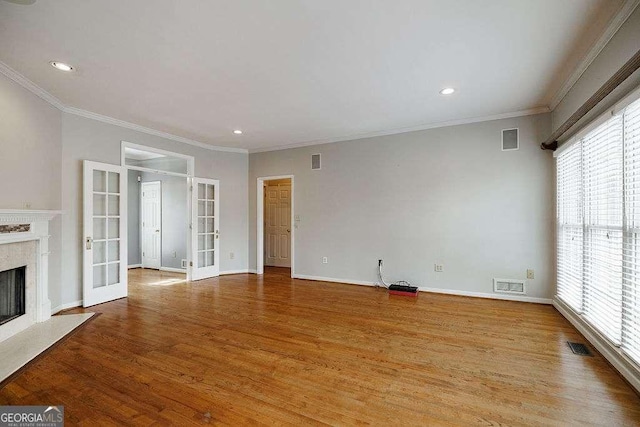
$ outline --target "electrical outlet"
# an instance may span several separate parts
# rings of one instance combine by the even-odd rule
[[[234,259],[235,257],[235,256],[234,252],[230,252],[229,257],[230,259]]]
[[[322,259],[322,263],[324,264],[328,264],[328,259],[327,257],[323,257]]]
[[[534,274],[534,270],[532,269],[528,269],[527,272],[527,279],[534,279],[535,275]]]
[[[437,272],[443,272],[443,265],[439,264],[434,264],[434,271]]]
[[[182,269],[183,268],[187,268],[187,261],[186,259],[182,259],[181,262]]]
[[[31,209],[32,205],[31,202],[24,202],[23,207],[24,205],[24,209]]]

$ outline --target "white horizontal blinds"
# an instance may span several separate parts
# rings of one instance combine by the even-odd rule
[[[558,241],[557,266],[557,276],[558,296],[578,312],[582,312],[583,250],[583,226],[582,147],[581,143],[577,143],[558,156],[557,163],[557,237]]]
[[[584,238],[584,281],[583,314],[590,322],[614,343],[619,344],[621,340],[622,261],[623,219],[623,173],[622,116],[615,116],[585,136],[582,141],[583,160],[585,233]]]
[[[623,281],[622,308],[622,350],[640,364],[640,101],[636,101],[625,110],[623,118],[624,122],[625,200],[625,235]]]

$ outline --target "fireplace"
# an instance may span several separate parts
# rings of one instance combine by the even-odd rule
[[[20,267],[0,272],[0,325],[26,314],[26,266]]]
[[[51,315],[51,303],[48,296],[49,221],[60,212],[54,211],[20,210],[0,209],[0,343],[36,323],[48,320]]]

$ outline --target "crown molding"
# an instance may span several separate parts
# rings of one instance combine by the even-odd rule
[[[13,69],[4,63],[0,61],[0,72],[7,77],[55,107],[62,111],[64,110],[65,106],[60,100]]]
[[[216,146],[193,140],[143,126],[77,108],[68,106],[64,104],[57,98],[0,60],[0,72],[7,77],[47,102],[61,111],[66,113],[76,115],[144,133],[209,150],[245,154],[249,152],[246,149]]]
[[[452,126],[468,124],[496,120],[548,113],[551,111],[549,107],[544,106],[529,109],[492,115],[461,119],[427,124],[409,127],[378,131],[367,133],[355,134],[339,137],[327,139],[321,139],[298,143],[295,143],[274,147],[257,148],[248,150],[250,154],[264,152],[283,150],[318,145],[376,137],[385,136]]]
[[[4,63],[0,61],[0,72],[49,103],[63,112],[148,134],[209,150],[244,154],[283,150],[288,149],[375,137],[380,136],[385,136],[416,131],[488,121],[546,113],[552,110],[548,107],[539,107],[507,113],[426,124],[412,127],[389,129],[366,133],[346,135],[339,137],[306,141],[279,146],[251,149],[247,149],[216,146],[132,123],[78,108],[64,105],[61,101]],[[637,6],[640,0],[633,0]]]
[[[626,0],[616,15],[615,15],[602,35],[594,44],[584,58],[580,62],[573,72],[561,87],[559,91],[554,95],[550,103],[550,109],[553,111],[573,87],[591,64],[622,26],[640,3],[640,0]]]
[[[67,113],[83,117],[121,127],[156,136],[194,146],[215,151],[229,152],[246,154],[249,150],[238,148],[216,146],[189,139],[132,123],[73,107],[66,107],[62,110]]]

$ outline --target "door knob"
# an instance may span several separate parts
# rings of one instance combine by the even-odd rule
[[[290,232],[290,229],[287,229],[287,232]]]
[[[158,233],[161,231],[158,229],[154,231],[157,233]]]

